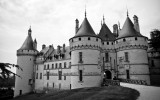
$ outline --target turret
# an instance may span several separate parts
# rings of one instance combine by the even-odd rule
[[[138,23],[138,18],[135,14],[133,18],[134,20],[134,29],[138,32],[140,33],[139,22]]]
[[[34,91],[33,90],[34,74],[33,76],[34,72],[33,71],[35,58],[38,52],[35,48],[35,45],[34,45],[36,42],[37,41],[33,42],[31,34],[32,32],[31,27],[28,31],[28,35],[26,39],[20,49],[17,50],[17,65],[18,65],[24,70],[22,71],[17,69],[16,71],[16,75],[17,74],[21,76],[21,79],[20,77],[16,77],[15,86],[14,97],[24,94]]]
[[[78,88],[87,87],[91,87],[100,86],[101,84],[101,67],[98,62],[99,62],[100,58],[101,42],[101,38],[98,37],[93,30],[86,16],[86,11],[85,13],[85,17],[82,23],[75,36],[71,38],[70,38],[69,42],[70,41],[71,59],[71,73],[73,73],[71,76],[71,89]]]
[[[134,25],[128,16],[127,14],[127,17],[123,26],[116,41],[116,45],[115,45],[117,53],[117,60],[119,72],[118,73],[118,78],[127,79],[135,80],[139,80],[141,82],[145,83],[149,85],[150,84],[149,69],[148,61],[147,52],[148,45],[146,37],[142,35],[138,32],[135,30]]]

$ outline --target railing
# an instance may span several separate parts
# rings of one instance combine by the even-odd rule
[[[103,79],[103,83],[102,86],[110,86],[108,85],[116,86],[120,86],[120,81],[118,80],[105,79]]]
[[[144,80],[139,80],[127,79],[117,79],[121,82],[129,83],[142,85],[147,85],[147,82]]]

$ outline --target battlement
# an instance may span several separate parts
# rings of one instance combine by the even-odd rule
[[[17,56],[29,55],[30,56],[36,56],[38,53],[38,51],[34,50],[17,50]]]

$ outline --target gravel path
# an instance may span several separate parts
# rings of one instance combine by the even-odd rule
[[[132,88],[138,90],[140,93],[140,98],[139,96],[138,100],[160,100],[160,87],[148,86],[142,85],[138,85],[126,83],[122,83],[121,81],[120,85],[126,87]]]

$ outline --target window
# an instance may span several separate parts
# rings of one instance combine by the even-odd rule
[[[83,80],[82,77],[83,79],[82,74],[82,70],[79,70],[79,81],[81,81]]]
[[[123,39],[123,42],[127,41],[125,40],[127,39]]]
[[[98,41],[98,38],[96,38],[96,41]]]
[[[48,81],[47,83],[47,89],[49,86]]]
[[[64,68],[66,68],[66,62],[64,62]]]
[[[130,79],[129,70],[126,70],[126,78],[129,79]]]
[[[80,63],[84,62],[82,60],[82,52],[79,52],[79,63]]]
[[[137,40],[137,37],[135,37],[135,40]]]
[[[40,73],[40,79],[42,79],[42,73]]]
[[[81,41],[81,38],[79,38],[79,41]]]
[[[57,68],[57,64],[56,62],[55,68]]]
[[[128,52],[124,52],[125,56],[125,61],[128,62],[129,61]]]
[[[109,45],[109,42],[107,42],[107,45]]]
[[[107,53],[105,53],[105,59],[107,63],[109,60],[109,54]]]
[[[60,71],[58,72],[59,76],[59,80],[62,80],[62,71]]]
[[[32,79],[29,79],[28,84],[28,85],[32,85]]]
[[[62,68],[61,63],[59,63],[59,68]]]
[[[54,81],[53,83],[53,89],[54,87]]]
[[[90,40],[90,37],[88,37],[88,40]]]
[[[155,66],[154,61],[155,60],[151,60],[151,66],[154,67]]]
[[[36,79],[38,79],[38,72],[36,75]]]
[[[44,71],[46,69],[46,65],[44,65]]]
[[[47,69],[49,69],[49,63],[47,66]]]
[[[38,64],[37,66],[37,71],[38,69]]]
[[[71,62],[69,62],[69,69],[71,66]]]
[[[104,42],[101,43],[104,45]]]
[[[66,76],[64,76],[64,80],[66,80]]]
[[[52,69],[54,69],[54,64],[52,64]]]
[[[49,80],[49,72],[47,72],[47,80]]]

